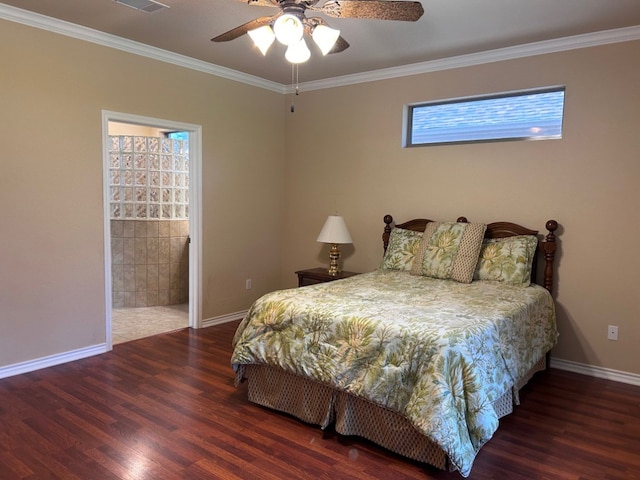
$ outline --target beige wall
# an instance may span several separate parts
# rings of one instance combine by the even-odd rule
[[[8,22],[0,22],[0,57],[4,62],[0,79],[0,126],[3,142],[0,196],[4,234],[0,247],[0,367],[105,342],[105,325],[101,134],[101,109],[203,125],[203,319],[246,309],[260,293],[296,283],[294,270],[327,264],[327,249],[314,241],[328,213],[344,214],[355,243],[345,249],[345,269],[363,271],[374,269],[381,259],[382,216],[390,212],[400,221],[422,215],[443,221],[464,215],[475,221],[512,220],[540,230],[550,217],[561,222],[557,298],[561,338],[553,354],[557,358],[640,374],[640,305],[635,274],[640,268],[636,245],[640,230],[637,208],[640,203],[637,116],[640,103],[640,42],[611,45],[344,87],[300,93],[294,114],[288,113],[286,96]],[[567,85],[564,137],[561,141],[514,142],[401,149],[402,108],[405,103],[546,86]],[[605,340],[608,323],[620,326],[619,342]],[[253,278],[253,291],[244,291],[244,279]]]
[[[105,288],[103,228],[101,112],[105,110],[202,125],[203,253],[203,315],[205,319],[246,309],[258,295],[279,286],[281,260],[279,234],[283,221],[284,138],[281,131],[286,110],[280,94],[10,22],[0,21],[0,57],[3,65],[0,77],[0,130],[2,137],[0,192],[2,236],[0,250],[0,367],[79,349],[105,342]],[[253,278],[253,290],[245,291],[245,278]]]
[[[630,42],[337,88],[302,93],[296,100],[296,113],[287,117],[287,219],[284,240],[283,283],[295,285],[294,270],[327,264],[327,250],[314,241],[328,214],[343,213],[355,243],[346,250],[345,269],[359,271],[375,269],[381,258],[382,217],[389,212],[399,221],[425,216],[435,220],[453,220],[461,215],[482,223],[508,219],[543,231],[547,219],[557,219],[561,225],[556,294],[561,337],[552,355],[561,359],[640,374],[640,309],[638,278],[640,263],[637,244],[640,237],[640,136],[638,118],[640,110],[640,42]],[[401,149],[402,105],[409,103],[546,86],[567,85],[563,140],[552,141],[509,142]],[[619,325],[620,339],[616,342],[606,339],[607,324]]]

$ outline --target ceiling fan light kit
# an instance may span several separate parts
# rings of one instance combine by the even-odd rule
[[[310,58],[311,53],[303,37],[305,29],[302,21],[293,14],[284,14],[276,19],[273,26],[265,25],[247,32],[255,45],[265,56],[275,39],[284,45],[288,47],[285,54],[285,59],[291,63],[297,64],[306,62]],[[331,51],[340,35],[340,31],[321,24],[313,24],[309,29],[313,40],[319,48],[324,56]]]
[[[425,13],[420,1],[398,0],[330,0],[318,7],[321,0],[242,0],[251,5],[281,8],[281,12],[269,17],[261,17],[239,26],[212,39],[215,42],[230,41],[247,33],[264,56],[275,39],[288,47],[284,57],[291,63],[298,64],[307,61],[310,57],[310,52],[303,38],[305,33],[311,37],[324,55],[341,52],[349,47],[349,43],[341,37],[340,30],[329,27],[323,19],[318,17],[306,17],[305,10],[315,11],[334,18],[351,18],[408,21],[416,21]]]

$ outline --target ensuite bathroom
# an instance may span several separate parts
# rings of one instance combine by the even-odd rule
[[[112,312],[112,341],[114,345],[132,340],[189,327],[189,141],[187,132],[171,132],[151,127],[113,122],[109,122],[109,167],[108,178],[111,245]]]

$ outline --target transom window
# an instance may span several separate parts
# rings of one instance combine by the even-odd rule
[[[404,147],[428,145],[513,140],[537,140],[562,138],[565,87],[554,87],[543,89],[496,94],[487,96],[454,99],[410,105],[405,110]]]

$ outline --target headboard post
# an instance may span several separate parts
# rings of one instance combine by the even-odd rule
[[[544,286],[548,291],[552,292],[553,286],[553,278],[555,254],[557,245],[556,240],[555,231],[558,227],[557,221],[553,220],[547,221],[545,226],[548,231],[548,233],[545,238],[544,242],[542,242],[541,247],[545,257],[544,278]]]
[[[383,220],[385,224],[385,225],[382,237],[383,241],[383,246],[384,252],[385,254],[388,246],[390,235],[392,229],[391,225],[393,222],[393,217],[388,214],[384,216]]]

